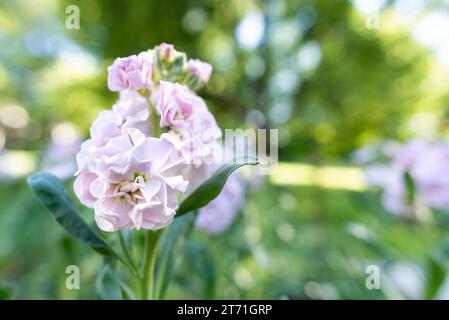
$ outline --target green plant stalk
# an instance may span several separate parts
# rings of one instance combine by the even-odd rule
[[[153,298],[154,277],[155,265],[155,256],[156,250],[155,250],[159,236],[159,234],[153,231],[149,230],[145,235],[144,257],[142,269],[141,290],[141,296],[142,300],[148,300]]]
[[[156,109],[153,107],[151,110],[151,115],[150,113],[151,119],[151,128],[152,132],[155,137],[160,137],[161,133],[159,121],[158,117],[156,113]]]
[[[122,257],[122,256],[115,252],[113,252],[113,256],[125,266],[130,272],[133,276],[139,279],[140,277],[138,270],[133,265],[128,262],[126,258]]]
[[[189,215],[182,218],[188,223],[184,223],[180,228],[175,224],[179,224],[180,219],[176,221],[169,227],[171,228],[175,227],[176,234],[173,239],[167,238],[167,232],[174,231],[170,229],[165,229],[165,235],[162,242],[158,243],[157,251],[164,250],[162,254],[158,255],[158,269],[155,292],[155,299],[163,299],[166,291],[172,278],[176,268],[173,255],[182,241],[186,240],[192,230],[196,215],[198,211],[196,210]]]
[[[149,105],[150,110],[150,114],[151,130],[154,137],[160,137],[161,133],[159,118],[157,112],[158,114],[158,112],[148,96],[147,97],[147,101]]]
[[[157,288],[156,286],[155,298],[157,299],[161,299],[163,298],[162,294],[163,288],[162,289],[163,283],[162,279],[163,279],[167,276],[168,260],[171,260],[167,258],[162,260],[159,266],[160,266],[160,274],[158,274],[158,278],[159,278],[156,284]],[[171,248],[172,250],[175,248]]]
[[[138,278],[140,278],[140,275],[135,263],[129,252],[129,250],[126,245],[125,240],[123,236],[122,232],[118,232],[119,236],[119,241],[122,248],[122,250],[125,256],[124,255],[124,260],[126,260],[129,265],[133,270],[133,275]]]

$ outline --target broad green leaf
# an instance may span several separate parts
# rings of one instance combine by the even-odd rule
[[[109,263],[104,263],[103,267],[97,277],[96,282],[96,289],[98,298],[104,300],[122,300],[122,289],[120,283],[120,281],[117,277],[116,273],[113,269]]]
[[[175,217],[179,217],[186,213],[203,207],[217,197],[220,193],[231,173],[237,169],[245,165],[256,165],[260,162],[255,158],[251,158],[240,161],[233,161],[220,167],[214,174],[214,175],[207,180],[202,184],[189,196],[180,204]]]
[[[74,207],[67,193],[65,192],[63,183],[56,177],[47,173],[37,173],[27,179],[29,185],[56,220],[70,235],[84,243],[96,251],[103,255],[119,258],[113,250],[81,217]]]
[[[156,256],[157,266],[155,274],[155,299],[163,299],[171,279],[175,273],[177,264],[174,258],[178,255],[178,251],[182,245],[193,225],[195,217],[194,215],[186,215],[178,219],[175,219],[171,225],[164,231],[162,238],[157,249]]]

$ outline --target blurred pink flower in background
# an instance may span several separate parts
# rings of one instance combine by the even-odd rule
[[[195,222],[195,226],[199,229],[211,234],[215,234],[220,233],[227,229],[232,223],[243,206],[244,202],[244,181],[238,172],[234,172],[228,179],[222,191],[217,198],[216,198],[207,205],[199,210],[198,216]]]
[[[370,164],[377,163],[382,160],[389,160],[393,157],[401,150],[402,146],[399,142],[391,140],[386,140],[380,142],[366,145],[354,151],[351,155],[351,161],[359,165],[366,165]]]
[[[78,139],[72,143],[63,145],[52,142],[47,146],[41,165],[42,170],[52,174],[63,180],[73,177],[73,176],[77,169],[77,167],[75,159],[75,155],[80,151],[81,143]]]
[[[150,89],[152,85],[152,73],[153,55],[149,52],[145,51],[138,54],[123,58],[117,58],[112,65],[108,67],[108,86],[109,90],[114,91],[130,90],[135,91],[142,89]]]
[[[407,189],[405,181],[405,177],[406,173],[410,174],[416,187],[415,201],[415,205],[423,205],[429,208],[438,209],[449,211],[449,145],[444,142],[429,142],[418,140],[411,140],[394,151],[391,155],[390,163],[372,163],[365,168],[365,174],[369,185],[383,188],[383,195],[382,200],[385,207],[388,211],[399,214],[407,214],[412,209],[407,201]]]
[[[413,162],[410,165],[410,172],[416,183],[420,194],[426,204],[432,208],[444,210],[449,210],[449,145],[445,143],[439,142],[438,143],[428,144],[422,147],[417,146],[412,152],[415,152],[411,156]]]
[[[245,168],[249,171],[240,170],[233,172],[226,182],[220,194],[206,206],[200,209],[195,224],[197,228],[210,234],[218,234],[228,229],[244,205],[245,193],[246,188],[257,188],[260,183],[259,176],[254,174],[255,171],[250,168]],[[246,140],[244,136],[237,135],[235,141],[236,145],[224,147],[217,145],[213,155],[213,161],[209,164],[205,163],[198,167],[191,166],[190,170],[183,172],[184,176],[190,181],[187,191],[188,194],[211,176],[219,169],[222,164],[230,162],[234,157],[238,157],[244,154],[250,157],[255,157],[253,141]],[[238,150],[233,150],[234,146]],[[239,146],[243,148],[237,148]]]

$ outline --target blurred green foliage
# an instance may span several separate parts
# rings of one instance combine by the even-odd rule
[[[117,97],[106,89],[106,68],[116,57],[129,55],[152,47],[161,42],[174,43],[177,49],[214,64],[214,75],[202,92],[222,128],[259,127],[280,129],[280,161],[303,161],[317,165],[346,162],[350,151],[368,142],[389,138],[405,139],[415,134],[409,122],[417,112],[431,112],[438,120],[436,131],[445,132],[449,78],[448,70],[440,67],[431,51],[415,41],[408,29],[397,23],[391,13],[396,1],[387,1],[381,15],[382,28],[373,31],[365,26],[365,18],[350,1],[318,0],[270,0],[108,1],[4,0],[0,5],[0,115],[7,106],[16,105],[27,111],[27,123],[8,125],[6,116],[0,116],[0,154],[13,150],[23,150],[42,157],[56,124],[70,122],[82,137],[86,137],[91,122],[101,109],[110,108]],[[447,219],[426,225],[397,220],[380,207],[377,194],[294,186],[267,185],[252,191],[242,214],[228,232],[214,237],[195,231],[186,244],[175,281],[168,291],[167,298],[281,298],[304,299],[371,298],[436,298],[446,277],[448,259],[443,240],[446,234]],[[0,180],[0,298],[95,298],[95,278],[101,267],[101,258],[68,237],[57,225],[34,197],[22,177]],[[260,12],[265,26],[260,45],[250,49],[238,40],[237,31],[242,19],[252,12]],[[369,290],[365,288],[366,265],[378,265],[382,272],[382,290]],[[66,290],[65,285],[65,267],[72,263],[81,268],[81,290]],[[72,3],[80,8],[81,27],[78,31],[65,29],[66,7]],[[421,10],[449,10],[447,2],[433,1]],[[404,289],[397,282],[397,271],[415,285]],[[92,213],[82,208],[85,218],[92,222]],[[256,37],[256,31],[249,29],[249,37]]]

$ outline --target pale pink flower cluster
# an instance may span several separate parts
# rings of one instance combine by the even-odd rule
[[[120,91],[120,97],[110,110],[102,111],[91,125],[90,138],[83,143],[77,157],[77,177],[74,184],[74,191],[83,204],[94,209],[96,223],[103,231],[115,231],[125,228],[161,229],[171,223],[178,207],[178,197],[181,192],[187,194],[211,176],[210,166],[202,164],[201,159],[214,158],[214,153],[218,150],[217,141],[221,136],[221,130],[204,102],[193,90],[198,88],[197,84],[191,85],[189,81],[195,76],[204,85],[209,79],[213,68],[209,64],[196,60],[187,60],[184,53],[177,52],[171,44],[161,44],[154,49],[124,58],[118,58],[108,69],[108,86],[111,91]],[[228,210],[219,203],[231,203],[235,206],[242,202],[241,193],[233,179],[225,186],[233,192],[225,189],[218,199],[203,209],[215,212],[215,218],[201,216],[197,225],[205,225],[206,220],[218,221],[217,215],[223,214],[223,226],[230,223],[234,209]]]
[[[163,227],[172,221],[177,204],[177,191],[185,191],[187,183],[180,174],[169,172],[181,164],[172,147],[168,142],[149,136],[150,129],[148,123],[149,112],[148,105],[140,95],[125,92],[111,110],[102,111],[91,127],[91,138],[84,142],[77,156],[78,168],[78,175],[74,187],[76,194],[84,205],[95,208],[95,218],[98,225],[103,231],[114,231],[128,227],[151,229],[157,229]]]
[[[429,208],[444,210],[449,212],[449,144],[442,142],[434,142],[434,143],[418,140],[411,140],[397,149],[392,156],[390,163],[386,165],[367,166],[367,172],[371,177],[371,185],[379,186],[383,188],[383,204],[388,211],[399,214],[408,214],[413,210],[407,199],[407,188],[405,180],[406,173],[410,174],[416,189],[415,200]]]

